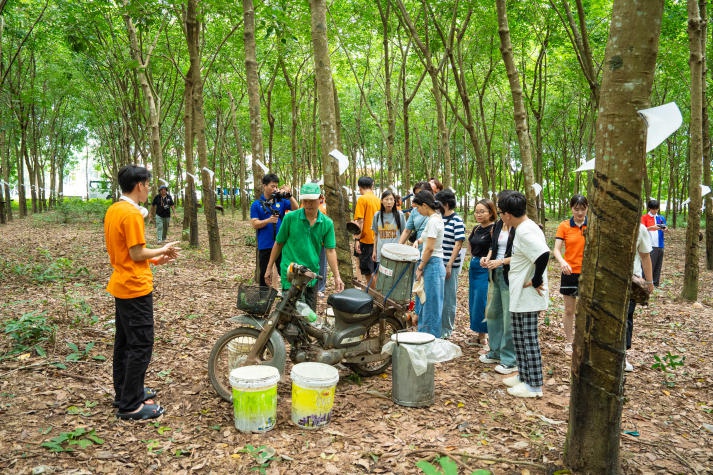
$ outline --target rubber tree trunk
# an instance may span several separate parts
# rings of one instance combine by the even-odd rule
[[[240,203],[243,221],[248,219],[249,200],[250,198],[246,191],[246,157],[242,145],[240,133],[237,120],[237,109],[233,95],[229,91],[228,95],[230,100],[230,110],[231,120],[234,138],[238,155],[239,165],[239,175]]]
[[[702,121],[703,183],[711,188],[711,145],[709,129],[709,119],[707,105],[707,94],[706,77],[708,72],[706,58],[706,48],[702,44],[702,52],[704,56],[702,64],[701,78],[702,96]],[[707,270],[713,270],[713,193],[708,193],[705,198],[705,228],[706,266]],[[699,0],[699,7],[702,23],[702,29],[701,36],[707,42],[707,0]]]
[[[683,299],[696,302],[698,293],[699,263],[699,238],[702,199],[701,191],[703,159],[702,142],[702,116],[703,102],[702,91],[704,51],[705,39],[702,35],[702,24],[699,11],[698,0],[688,0],[688,25],[689,47],[690,51],[689,62],[691,81],[690,90],[691,104],[689,153],[688,157],[690,162],[690,177],[688,186],[690,201],[688,207],[689,212],[686,233],[686,248],[683,286],[681,295]]]
[[[534,220],[538,219],[536,196],[533,186],[535,182],[531,146],[532,142],[529,129],[526,110],[523,99],[523,94],[518,71],[514,61],[506,8],[506,0],[496,0],[498,19],[498,30],[501,44],[500,48],[509,81],[514,110],[514,118],[520,151],[520,155],[524,181],[525,194],[527,201],[527,215]]]
[[[624,375],[626,314],[641,204],[642,172],[645,166],[646,124],[637,111],[648,106],[654,74],[663,6],[663,0],[614,0],[609,37],[605,53],[599,112],[596,128],[596,165],[592,182],[591,209],[583,267],[589,270],[582,275],[576,314],[575,349],[572,366],[569,424],[565,448],[565,462],[575,472],[588,474],[619,473],[619,451],[622,407],[624,400]]]
[[[412,40],[421,53],[421,61],[431,80],[431,92],[433,96],[438,130],[438,159],[442,164],[442,169],[439,163],[431,164],[434,176],[438,175],[436,171],[442,170],[441,180],[445,188],[451,187],[452,166],[449,139],[450,135],[443,104],[443,95],[440,88],[440,74],[446,58],[439,63],[434,57],[427,30],[424,34],[425,38],[421,36],[416,24],[408,12],[402,0],[397,0],[396,5],[400,12],[404,24],[409,30]],[[423,10],[423,15],[429,15],[426,6],[426,2],[422,2]],[[430,164],[426,164],[427,170]]]
[[[328,153],[338,147],[338,139],[332,78],[327,36],[326,11],[326,0],[310,0],[311,20],[311,31],[317,90],[321,145],[321,156],[324,173],[324,184],[325,196],[330,216],[334,220],[340,275],[346,286],[351,285],[353,275],[349,236],[346,230],[347,214],[347,202],[342,198],[341,185],[336,161]]]
[[[210,261],[216,263],[221,263],[223,259],[215,203],[215,195],[213,191],[213,176],[207,170],[207,144],[205,130],[205,118],[203,110],[203,81],[201,75],[199,42],[201,27],[198,17],[198,0],[189,0],[186,18],[187,44],[190,58],[192,78],[192,106],[193,130],[199,162],[202,185],[202,200],[208,235]]]
[[[140,48],[135,26],[132,19],[127,12],[123,16],[128,33],[131,56],[137,64],[136,73],[148,107],[149,119],[151,161],[153,169],[152,172],[154,182],[154,186],[158,187],[159,179],[163,178],[163,161],[160,130],[160,110],[147,76],[146,71],[149,66],[152,51],[158,39],[158,34],[145,56]],[[129,4],[128,0],[124,0],[123,4],[128,10]]]
[[[254,198],[258,199],[262,193],[261,184],[263,172],[256,160],[259,160],[265,164],[262,131],[260,100],[260,84],[258,76],[258,66],[256,56],[255,27],[255,14],[252,0],[243,0],[244,38],[246,76],[247,83],[249,108],[252,163],[252,167],[254,182]]]
[[[184,102],[184,128],[185,132],[184,147],[184,154],[186,162],[186,191],[184,207],[183,233],[188,232],[189,246],[193,248],[198,248],[199,244],[199,238],[197,216],[197,202],[195,178],[195,167],[193,151],[194,136],[193,129],[193,102],[192,98],[193,88],[193,75],[189,65],[189,70],[185,79]]]

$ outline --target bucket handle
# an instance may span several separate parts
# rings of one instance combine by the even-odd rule
[[[384,302],[383,302],[385,305],[387,301],[392,292],[394,291],[400,281],[404,276],[409,269],[409,266],[406,266],[401,272],[400,274],[394,283],[391,288],[384,297]]]

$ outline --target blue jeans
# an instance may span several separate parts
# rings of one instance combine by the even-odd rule
[[[156,215],[155,217],[156,221],[157,235],[157,240],[160,242],[165,241],[167,237],[167,234],[170,222],[170,217],[163,217]]]
[[[480,333],[488,333],[488,327],[485,321],[485,310],[487,301],[488,289],[488,269],[484,268],[480,266],[480,258],[475,257],[471,259],[469,274],[469,300],[470,322],[470,329],[475,332]]]
[[[443,303],[444,299],[444,290],[445,268],[442,258],[438,257],[431,257],[428,262],[424,267],[423,275],[424,283],[424,290],[426,294],[426,301],[421,304],[418,314],[418,331],[432,334],[437,338],[441,337]]]
[[[510,366],[515,366],[517,363],[512,331],[512,321],[509,309],[510,298],[508,285],[505,281],[502,266],[492,270],[492,280],[489,285],[488,298],[485,314],[486,315],[490,350],[488,357],[495,359],[499,359],[503,365]]]
[[[451,275],[445,279],[444,286],[444,298],[442,316],[442,332],[443,336],[447,336],[453,333],[456,311],[456,293],[458,286],[458,278],[461,268],[460,266],[451,268]]]

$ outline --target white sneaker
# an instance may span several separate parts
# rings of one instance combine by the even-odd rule
[[[493,364],[498,363],[501,361],[499,359],[491,358],[486,354],[481,354],[479,357],[479,361],[485,364]]]
[[[501,364],[499,364],[494,368],[495,372],[502,374],[510,374],[518,371],[518,367],[515,365],[510,366]]]
[[[634,368],[632,364],[627,360],[625,360],[625,366],[624,370],[627,372],[633,372],[634,370]]]
[[[514,375],[507,378],[504,378],[502,381],[505,385],[509,387],[513,387],[519,385],[521,382],[519,378],[519,375]]]
[[[513,387],[508,388],[507,391],[510,395],[517,397],[528,398],[533,398],[542,397],[543,394],[541,389],[533,392],[527,384],[523,382]]]

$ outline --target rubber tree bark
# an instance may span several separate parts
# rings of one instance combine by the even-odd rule
[[[242,217],[244,221],[248,219],[249,200],[250,198],[246,191],[246,157],[242,145],[240,132],[238,127],[237,116],[237,109],[234,97],[231,92],[228,92],[230,103],[230,112],[232,129],[238,155],[239,167],[239,176],[240,202]]]
[[[150,138],[151,161],[153,169],[153,174],[154,186],[158,187],[159,179],[163,177],[163,161],[160,130],[160,108],[148,78],[146,71],[149,67],[152,52],[157,43],[162,29],[159,29],[153,42],[145,55],[140,49],[138,37],[134,23],[128,11],[129,5],[128,0],[124,0],[123,4],[126,11],[123,15],[123,17],[128,33],[131,56],[137,64],[136,71],[138,79],[148,107]]]
[[[190,69],[192,76],[192,103],[186,103],[187,108],[192,106],[193,139],[195,139],[196,149],[199,161],[202,186],[202,200],[208,235],[210,261],[216,263],[221,263],[223,259],[215,202],[216,197],[213,191],[213,177],[207,170],[207,147],[205,118],[203,107],[203,80],[201,76],[201,67],[199,43],[201,26],[198,16],[198,0],[188,0],[186,20],[186,35],[188,50],[190,58]]]
[[[311,33],[317,90],[321,145],[321,156],[324,173],[324,188],[328,211],[335,224],[335,229],[340,275],[346,286],[351,286],[353,274],[350,247],[350,237],[346,231],[347,213],[347,203],[342,197],[337,161],[328,154],[338,146],[338,139],[332,77],[327,35],[326,12],[326,0],[310,0],[311,20]]]
[[[642,172],[645,167],[646,124],[637,111],[648,106],[654,75],[664,0],[615,0],[604,61],[605,65],[601,89],[599,113],[596,126],[596,165],[593,176],[590,215],[583,266],[588,271],[582,275],[576,314],[575,340],[572,367],[569,424],[565,448],[565,460],[568,466],[578,473],[619,473],[619,451],[622,407],[624,400],[624,376],[626,315],[641,205]]]
[[[426,0],[421,1],[423,14],[428,20],[422,37],[411,16],[408,12],[402,0],[396,0],[396,5],[400,14],[400,19],[405,27],[409,30],[411,38],[419,51],[421,61],[431,80],[431,92],[433,96],[438,130],[438,160],[442,162],[442,171],[441,180],[445,188],[451,187],[452,167],[449,139],[450,135],[443,103],[443,95],[440,88],[440,75],[447,59],[445,55],[438,61],[431,48],[431,40],[428,33],[433,34],[429,29],[430,18],[428,12],[428,5]],[[437,163],[433,173],[435,175],[441,168]]]
[[[248,93],[251,145],[254,198],[258,199],[262,192],[261,183],[263,172],[257,161],[265,163],[262,131],[260,89],[260,84],[258,76],[258,65],[256,57],[255,24],[255,16],[253,0],[243,0],[244,38],[246,78]]]
[[[514,113],[514,118],[520,151],[520,155],[524,181],[524,191],[527,201],[527,215],[534,220],[538,219],[536,196],[533,186],[535,182],[534,175],[534,167],[532,157],[532,141],[529,129],[526,110],[523,98],[523,93],[518,71],[514,61],[506,8],[506,0],[497,0],[498,30],[501,43],[500,49],[506,69],[513,101]]]
[[[702,35],[702,24],[699,9],[698,0],[688,0],[688,30],[690,54],[689,59],[690,77],[691,75],[690,94],[691,102],[689,154],[690,168],[688,218],[686,232],[686,246],[683,287],[681,297],[688,301],[696,301],[698,296],[699,260],[699,236],[702,200],[701,191],[703,161],[702,138],[702,119],[703,101],[702,92],[704,51],[705,39]]]
[[[705,45],[702,45],[702,52],[704,56],[702,63],[701,79],[702,95],[702,116],[703,170],[703,183],[711,188],[711,143],[709,131],[709,119],[707,105],[707,83],[706,79],[708,71],[706,64],[706,50]],[[708,193],[705,198],[705,226],[706,266],[707,270],[713,270],[713,193]],[[701,16],[702,24],[702,28],[701,37],[707,42],[707,0],[699,0],[699,12]]]

